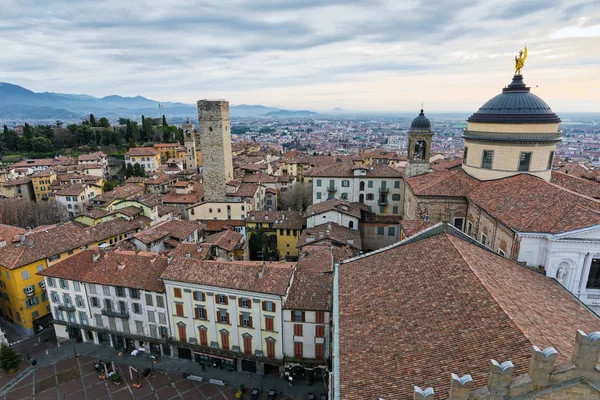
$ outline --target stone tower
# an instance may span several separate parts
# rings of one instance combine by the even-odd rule
[[[184,145],[186,150],[186,154],[185,165],[186,169],[198,169],[196,152],[197,147],[196,140],[197,142],[197,137],[194,126],[188,121],[182,126],[184,137]]]
[[[205,200],[211,202],[222,202],[227,201],[226,194],[226,183],[233,179],[233,171],[231,145],[230,122],[229,103],[224,100],[216,100],[214,101],[204,100],[197,101],[198,109],[199,131],[200,147],[203,157],[203,176]]]
[[[408,144],[407,165],[405,173],[407,177],[415,176],[424,174],[428,172],[430,167],[429,163],[431,148],[433,133],[431,130],[431,123],[428,118],[426,118],[422,108],[420,114],[412,121],[410,129],[408,133]]]
[[[522,74],[515,74],[510,84],[499,94],[488,101],[468,119],[468,126],[463,135],[464,143],[463,170],[473,177],[482,180],[498,179],[521,173],[529,173],[550,182],[552,165],[557,144],[562,138],[562,133],[559,129],[560,119],[543,100],[531,92],[524,82]]]

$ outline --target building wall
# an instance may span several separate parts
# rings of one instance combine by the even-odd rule
[[[466,218],[467,212],[467,201],[463,198],[452,198],[417,196],[407,187],[404,205],[405,214],[402,219],[419,220],[428,217],[430,221],[453,223],[455,218]]]
[[[18,330],[26,334],[30,335],[34,333],[34,327],[33,320],[48,314],[48,303],[45,292],[40,283],[44,279],[35,273],[48,267],[45,258],[18,268],[10,269],[0,265],[0,270],[1,276],[0,281],[2,301],[0,299],[0,309],[4,318],[13,323]],[[29,297],[24,290],[27,287],[32,287],[34,291]],[[34,299],[37,304],[33,304],[27,299]]]
[[[401,230],[399,224],[371,223],[360,223],[360,229],[362,246],[363,250],[368,251],[376,250],[388,246],[401,240],[400,235]]]
[[[249,211],[252,211],[252,205],[244,202],[207,202],[195,205],[187,209],[187,219],[192,220],[226,220],[230,219],[237,220],[241,220],[245,219]]]
[[[231,146],[229,103],[222,100],[214,101],[202,100],[197,102],[198,108],[200,146],[203,156],[203,180],[211,183],[204,186],[206,201],[226,201],[226,183],[233,179],[233,170]]]
[[[358,176],[350,177],[313,177],[312,183],[313,191],[313,204],[323,202],[331,198],[345,199],[351,202],[362,202],[369,207],[372,212],[378,215],[402,215],[403,209],[404,181],[400,178],[370,178]],[[386,193],[384,193],[387,203],[382,205],[379,204],[381,193],[379,188],[383,188],[383,182],[385,182]],[[364,182],[364,190],[360,190],[361,182]],[[399,200],[393,200],[394,195],[399,196]],[[342,186],[345,180],[348,186]],[[372,200],[369,200],[369,195],[372,195]],[[334,187],[333,191],[329,189]]]
[[[180,282],[166,281],[165,285],[169,304],[171,322],[176,340],[180,340],[178,327],[185,325],[186,337],[195,339],[195,343],[200,344],[200,337],[199,328],[205,329],[207,333],[207,346],[222,349],[221,331],[227,331],[229,335],[229,347],[231,352],[238,348],[243,352],[243,335],[248,334],[252,336],[252,352],[253,356],[257,351],[267,357],[266,340],[275,340],[275,359],[283,358],[281,298],[278,296],[191,284]],[[251,315],[253,324],[252,328],[240,326],[240,316],[243,312]],[[221,323],[216,314],[221,310],[229,313],[229,324]],[[204,308],[206,320],[195,319],[194,307]],[[275,312],[264,311],[262,305],[263,301],[269,301],[275,304]],[[273,318],[274,331],[266,331],[265,317]],[[238,298],[244,298],[249,299],[250,308],[239,307]],[[184,316],[176,316],[176,303],[182,304],[184,308]],[[194,291],[204,292],[204,301],[195,300],[193,296]],[[227,296],[227,304],[218,304],[218,295]],[[181,288],[182,298],[175,297],[174,288]]]
[[[92,323],[91,316],[85,284],[81,282],[76,283],[71,280],[63,280],[55,278],[44,277],[48,300],[53,319],[73,323],[84,325]],[[66,339],[69,338],[67,326],[55,324],[55,331],[58,338]],[[70,305],[74,307],[74,311],[60,310],[59,308],[66,305]],[[65,303],[65,295],[69,296],[70,303]],[[83,340],[86,341],[86,335],[82,335]]]
[[[358,218],[342,213],[338,211],[331,210],[326,212],[309,216],[306,220],[307,220],[307,228],[311,228],[315,226],[333,222],[345,227],[350,227],[358,231],[359,220]]]
[[[161,164],[161,158],[160,153],[155,154],[157,155],[151,156],[152,155],[146,156],[125,156],[125,166],[130,165],[134,166],[137,163],[144,167],[146,173],[154,173],[158,168]]]
[[[36,177],[32,177],[32,184],[36,202],[44,200],[54,200],[54,194],[50,185],[56,178],[56,174],[52,174],[48,176]]]
[[[316,359],[316,343],[323,344],[324,348],[325,359],[329,358],[330,336],[330,331],[329,326],[330,316],[330,312],[324,312],[324,323],[320,324],[316,322],[316,311],[304,311],[305,321],[293,321],[294,310],[285,309],[283,312],[284,326],[283,336],[284,340],[284,353],[286,358],[295,358],[295,343],[302,343],[303,358],[312,359]],[[325,338],[316,338],[316,325],[324,326]],[[302,335],[298,336],[294,335],[294,325],[302,325]]]

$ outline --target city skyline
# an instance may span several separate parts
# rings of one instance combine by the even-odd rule
[[[0,24],[0,44],[10,56],[0,60],[0,73],[5,81],[21,85],[37,92],[83,93],[100,97],[113,94],[128,96],[140,95],[162,101],[192,103],[201,98],[225,98],[233,104],[260,104],[291,109],[329,110],[335,107],[357,111],[406,112],[420,108],[422,101],[429,112],[473,112],[511,80],[515,54],[526,44],[530,50],[524,71],[525,82],[557,112],[591,112],[599,109],[600,79],[596,72],[600,56],[589,50],[598,47],[600,39],[600,13],[591,2],[487,2],[483,5],[462,0],[450,7],[440,2],[379,2],[367,5],[353,0],[337,0],[323,4],[312,1],[299,3],[275,2],[163,2],[158,7],[144,1],[121,3],[110,1],[93,4],[72,4],[66,1],[55,1],[38,8],[35,14],[24,14],[37,3],[8,2],[0,6],[0,11],[6,18]]]

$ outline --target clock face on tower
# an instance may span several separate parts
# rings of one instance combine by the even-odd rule
[[[191,132],[191,130],[187,129],[185,131],[186,136],[190,136]]]

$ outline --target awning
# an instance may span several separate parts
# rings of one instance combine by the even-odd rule
[[[205,353],[193,351],[195,352],[192,353],[208,357],[221,359],[227,361],[232,362],[236,361],[234,359],[223,357],[217,355]]]

